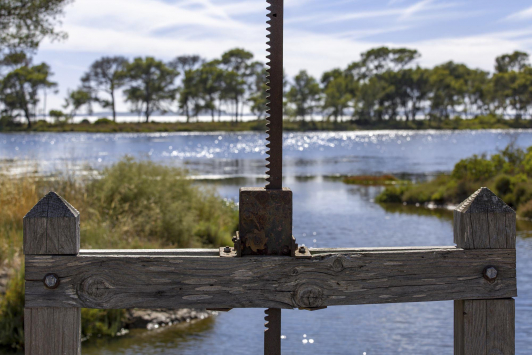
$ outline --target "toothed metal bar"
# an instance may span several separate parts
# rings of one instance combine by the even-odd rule
[[[266,180],[270,183],[266,185],[267,189],[282,189],[282,149],[283,139],[282,135],[283,129],[283,36],[283,12],[284,0],[266,0],[271,5],[266,9],[270,11],[267,16],[269,17],[267,30],[269,31],[267,44],[269,46],[267,50],[269,52],[267,65],[268,79],[268,91],[269,95],[267,104],[268,108],[267,113],[269,114],[267,126],[268,155],[266,168],[268,168]]]
[[[266,317],[265,315],[266,326],[264,340],[264,355],[281,355],[281,309],[277,308],[269,308],[265,310]]]

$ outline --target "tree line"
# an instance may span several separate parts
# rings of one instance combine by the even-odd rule
[[[303,69],[292,78],[284,80],[284,115],[299,120],[307,120],[319,115],[328,120],[336,121],[347,118],[361,124],[424,119],[440,121],[456,117],[469,118],[481,115],[491,115],[518,120],[529,117],[532,106],[532,70],[527,53],[517,51],[497,57],[493,72],[476,69],[452,61],[430,68],[423,68],[415,64],[421,54],[414,49],[381,47],[362,52],[360,59],[342,68],[336,68],[326,72],[316,79]],[[90,114],[96,106],[110,110],[115,121],[117,102],[123,95],[131,111],[144,116],[146,122],[155,112],[181,114],[187,116],[187,123],[202,114],[211,116],[212,121],[219,120],[221,115],[231,115],[234,121],[240,120],[245,112],[250,112],[260,119],[266,117],[266,66],[245,49],[236,48],[223,53],[219,59],[207,60],[197,55],[184,55],[167,62],[149,56],[130,59],[122,56],[104,57],[95,61],[82,76],[78,88],[68,91],[62,108],[49,110],[49,115],[59,121],[68,121],[83,109]],[[57,83],[52,80],[53,74],[48,63],[33,63],[32,56],[42,39],[60,40],[66,38],[66,33],[55,30],[68,0],[4,0],[0,5],[0,114],[2,122],[26,121],[29,127],[36,120],[38,111],[46,112],[46,94],[57,91]]]
[[[422,68],[412,64],[421,56],[415,49],[379,47],[362,53],[361,58],[342,69],[338,68],[325,72],[319,80],[302,70],[291,80],[285,79],[285,95],[284,110],[286,116],[303,120],[310,119],[317,114],[335,121],[347,117],[360,123],[418,119],[443,120],[458,116],[466,118],[482,115],[512,116],[517,120],[528,117],[532,104],[532,71],[527,53],[517,51],[496,58],[494,74],[451,61],[431,68]],[[143,115],[147,123],[154,112],[183,114],[188,122],[202,114],[209,114],[213,122],[223,114],[230,114],[237,122],[247,109],[260,119],[266,116],[266,66],[255,60],[251,52],[237,48],[226,52],[218,59],[208,61],[196,55],[179,56],[168,62],[151,57],[138,57],[131,60],[121,56],[105,57],[95,61],[84,74],[77,89],[68,91],[64,106],[66,112],[51,109],[50,116],[72,118],[83,106],[90,114],[95,104],[108,109],[116,121],[116,103],[121,89],[132,111]],[[56,88],[57,84],[51,80],[50,67],[45,63],[34,65],[22,52],[4,56],[2,67],[11,69],[2,77],[0,85],[0,99],[3,115],[11,118],[24,117],[29,125],[35,118],[41,92]]]

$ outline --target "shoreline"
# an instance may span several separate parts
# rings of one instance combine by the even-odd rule
[[[227,121],[215,122],[192,122],[188,123],[178,122],[122,122],[116,123],[109,121],[102,123],[69,123],[53,124],[42,120],[33,123],[32,128],[27,128],[26,124],[12,124],[0,127],[0,133],[58,132],[113,133],[143,133],[178,132],[266,132],[266,120],[252,120],[236,122]],[[381,131],[412,130],[416,131],[425,130],[458,130],[511,129],[532,129],[532,120],[521,120],[517,121],[488,116],[482,116],[471,119],[462,119],[458,118],[436,121],[423,120],[411,121],[391,121],[373,122],[345,121],[336,122],[323,120],[319,121],[304,121],[284,120],[284,132],[357,131]]]

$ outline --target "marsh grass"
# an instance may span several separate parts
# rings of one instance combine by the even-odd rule
[[[385,185],[393,185],[401,183],[406,183],[406,181],[402,181],[392,175],[356,175],[354,176],[350,176],[343,178],[343,182],[347,184],[362,185],[376,185],[380,186]]]
[[[22,328],[24,295],[22,261],[22,218],[49,190],[57,191],[81,213],[81,247],[85,249],[106,248],[169,248],[216,247],[229,244],[238,222],[237,208],[233,202],[221,198],[213,188],[198,184],[188,178],[185,170],[161,165],[148,161],[137,161],[131,158],[125,158],[114,165],[103,170],[99,178],[81,181],[71,176],[41,177],[30,175],[14,178],[5,174],[0,174],[0,270],[8,268],[11,277],[4,295],[0,294],[0,347],[21,348],[23,344]],[[123,311],[82,310],[83,335],[87,337],[94,335],[113,335],[122,325]]]
[[[527,218],[532,218],[532,146],[525,150],[511,144],[491,157],[474,155],[458,162],[450,175],[440,175],[434,179],[425,182],[406,184],[408,185],[387,187],[376,198],[376,202],[387,203],[424,204],[431,202],[438,205],[451,205],[461,203],[480,187],[484,186],[489,188],[510,206],[515,209],[520,217]]]

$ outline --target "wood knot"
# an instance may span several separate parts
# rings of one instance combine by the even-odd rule
[[[323,292],[321,288],[315,285],[303,284],[296,290],[295,297],[295,301],[298,307],[304,307],[313,308],[322,306],[324,299]]]
[[[337,272],[339,272],[343,270],[344,268],[343,262],[343,258],[341,256],[337,256],[339,257],[336,257],[332,264],[332,269]]]
[[[77,292],[80,299],[89,305],[96,305],[100,306],[107,305],[107,302],[112,299],[112,293],[110,292],[113,288],[107,280],[100,276],[91,276],[82,281]]]

